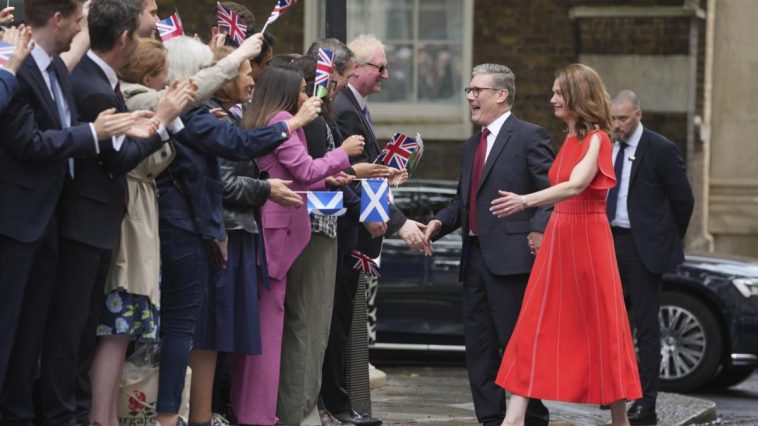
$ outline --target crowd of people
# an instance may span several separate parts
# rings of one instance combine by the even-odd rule
[[[681,242],[692,211],[692,196],[677,146],[641,126],[639,100],[628,90],[610,100],[598,73],[576,63],[557,71],[551,102],[569,135],[555,159],[546,130],[514,117],[515,75],[506,65],[479,64],[465,90],[473,122],[482,128],[464,144],[458,195],[426,225],[409,219],[391,203],[388,222],[360,222],[360,179],[387,178],[401,186],[408,173],[375,163],[380,151],[367,101],[390,75],[382,41],[364,34],[345,44],[335,39],[318,40],[303,54],[274,54],[274,38],[255,32],[255,17],[236,2],[221,2],[249,24],[242,43],[215,28],[206,44],[199,37],[179,36],[162,43],[155,39],[156,0],[25,0],[25,25],[6,29],[1,38],[15,49],[0,69],[0,339],[0,425],[117,425],[121,373],[131,344],[160,344],[156,421],[162,425],[223,425],[227,400],[236,421],[246,425],[379,425],[381,420],[353,410],[345,372],[347,344],[360,272],[353,267],[353,250],[374,258],[380,256],[383,236],[398,234],[411,249],[432,254],[432,240],[460,228],[464,231],[461,271],[468,373],[477,417],[482,424],[548,424],[549,414],[540,399],[609,404],[615,425],[655,420],[659,341],[656,318],[662,273],[682,261]],[[308,214],[302,193],[341,190],[347,212],[340,217]],[[313,97],[319,48],[335,54],[327,97]],[[641,347],[638,370],[622,286],[629,289]],[[179,417],[188,366],[191,370],[189,419]],[[506,416],[504,387],[512,393]],[[5,9],[0,18],[6,24],[13,16]],[[637,400],[627,415],[626,400]]]

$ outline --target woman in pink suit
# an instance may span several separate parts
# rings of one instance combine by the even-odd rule
[[[294,261],[308,243],[311,235],[311,225],[306,206],[287,208],[271,202],[266,202],[261,210],[264,244],[270,281],[269,288],[259,289],[259,311],[261,327],[262,354],[257,356],[233,355],[231,359],[232,377],[232,404],[240,424],[273,425],[277,423],[276,412],[283,326],[285,290],[287,274]],[[291,187],[294,191],[306,191],[314,184],[336,174],[350,166],[348,157],[362,153],[364,141],[353,140],[315,160],[309,156],[304,133],[298,129],[291,137],[270,154],[257,159],[260,169],[270,177],[292,182]],[[244,117],[243,128],[253,128],[288,120],[308,98],[302,73],[293,67],[275,66],[267,69],[257,83],[253,97]]]

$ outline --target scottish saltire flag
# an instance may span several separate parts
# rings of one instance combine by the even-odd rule
[[[0,66],[4,66],[10,59],[16,50],[15,46],[12,45],[4,41],[0,40]]]
[[[361,181],[361,206],[359,222],[389,222],[389,186],[386,178],[380,178],[378,179],[365,179]]]
[[[307,210],[309,214],[312,214],[328,216],[341,216],[346,212],[346,208],[343,207],[343,193],[340,191],[309,191],[307,194]]]
[[[316,70],[314,88],[314,96],[322,98],[327,96],[329,91],[329,84],[333,68],[334,54],[332,51],[325,49],[319,49]]]
[[[378,278],[382,277],[379,272],[377,263],[366,255],[354,249],[351,253],[351,256],[356,259],[356,263],[354,264],[353,269],[360,271]]]
[[[387,144],[377,158],[377,162],[381,161],[385,165],[401,170],[405,170],[412,154],[418,148],[418,144],[416,140],[405,135],[397,132]]]
[[[297,0],[278,0],[270,16],[267,21],[266,26],[272,23],[278,19],[280,15],[284,12],[285,9],[293,5]]]
[[[183,36],[184,32],[183,28],[178,12],[176,12],[167,18],[159,21],[156,23],[156,27],[159,33],[162,42],[166,42],[166,41],[176,37]]]
[[[239,17],[237,13],[225,7],[221,4],[217,2],[217,25],[219,29],[229,35],[233,41],[239,45],[246,40],[247,24]]]

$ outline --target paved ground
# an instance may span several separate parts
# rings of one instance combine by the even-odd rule
[[[390,367],[384,366],[380,368],[388,375],[387,384],[377,390],[372,391],[373,414],[383,419],[385,425],[402,425],[415,424],[438,425],[477,425],[469,390],[465,367]],[[660,425],[679,425],[709,422],[716,419],[714,403],[704,399],[671,394],[661,394],[659,402]],[[601,425],[610,424],[610,413],[590,405],[555,403],[547,403],[551,413],[551,425]]]
[[[751,378],[738,385],[726,390],[707,390],[692,395],[710,400],[716,402],[718,418],[715,421],[703,424],[712,425],[750,425],[754,426],[758,425],[758,373],[754,373]]]

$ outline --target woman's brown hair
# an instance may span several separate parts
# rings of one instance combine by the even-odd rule
[[[131,83],[142,84],[145,76],[156,76],[167,67],[167,50],[162,43],[154,39],[145,38],[141,38],[132,58],[127,65],[123,67],[118,71],[118,75],[121,80]]]
[[[610,98],[602,80],[596,71],[590,67],[582,64],[572,64],[556,71],[555,75],[565,104],[566,112],[576,119],[575,130],[579,140],[583,139],[588,132],[595,130],[602,130],[609,134],[611,128],[610,109]]]
[[[297,111],[303,76],[299,70],[291,66],[269,66],[258,79],[251,102],[245,113],[242,128],[246,129],[266,126],[271,118],[280,111],[287,111],[294,115]]]

